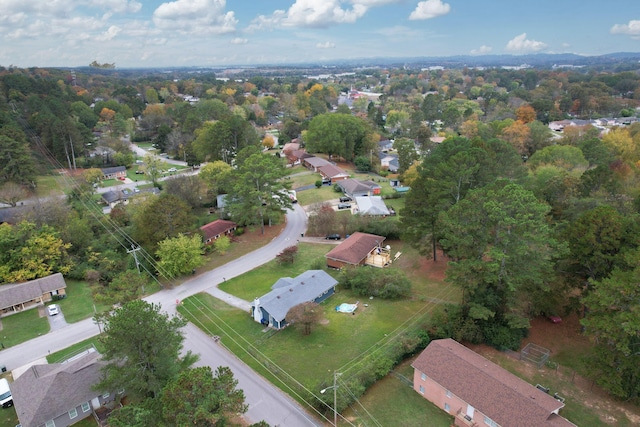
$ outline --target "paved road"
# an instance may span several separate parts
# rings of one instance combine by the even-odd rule
[[[251,422],[257,422],[263,419],[272,425],[278,425],[282,427],[320,426],[321,424],[312,419],[302,408],[222,347],[215,344],[215,351],[210,347],[213,343],[194,327],[190,326],[185,329],[185,349],[189,349],[201,355],[201,363],[209,365],[214,369],[218,366],[233,362],[232,370],[237,377],[242,379],[239,386],[244,390],[249,408],[247,416]],[[171,314],[176,313],[176,301],[200,292],[207,291],[237,307],[248,310],[246,302],[220,291],[217,286],[225,278],[230,279],[255,268],[271,260],[286,247],[293,245],[306,230],[307,218],[302,207],[296,204],[287,215],[287,224],[282,233],[267,245],[251,253],[230,262],[218,268],[195,277],[172,289],[163,290],[146,298],[146,301],[161,304],[164,310]],[[96,335],[100,332],[99,327],[90,319],[86,319],[16,346],[0,351],[0,364],[5,365],[9,371]]]

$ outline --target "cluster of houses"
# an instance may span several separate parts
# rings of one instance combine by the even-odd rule
[[[640,119],[636,117],[625,117],[621,118],[602,118],[585,120],[581,119],[568,119],[557,121],[553,121],[548,124],[548,126],[552,131],[561,132],[568,127],[574,127],[593,126],[605,132],[610,128],[616,126],[627,126],[640,121]]]

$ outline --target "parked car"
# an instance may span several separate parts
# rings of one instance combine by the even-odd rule
[[[173,167],[171,168],[170,168],[166,171],[171,172],[177,172],[177,168]]]
[[[339,202],[338,207],[339,210],[344,209],[349,209],[351,208],[351,204],[347,203],[340,203]]]
[[[135,172],[135,174],[144,174],[144,171],[140,169],[137,169]]]
[[[325,236],[325,239],[330,240],[340,240],[341,238],[340,234],[329,234]]]
[[[47,307],[48,310],[48,314],[51,316],[59,314],[59,309],[57,305],[58,304],[52,304]]]
[[[347,196],[344,196],[340,197],[339,201],[342,202],[351,202],[352,200],[352,198]]]
[[[126,177],[123,177],[121,176],[117,178],[118,180],[125,181],[126,179]]]
[[[562,318],[559,316],[553,315],[549,315],[548,314],[547,319],[553,323],[557,324],[562,322]]]
[[[8,381],[5,377],[0,380],[0,405],[4,408],[13,406],[13,400]]]

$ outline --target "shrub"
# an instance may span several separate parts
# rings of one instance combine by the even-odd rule
[[[357,294],[363,296],[373,296],[385,299],[392,299],[410,296],[411,290],[411,283],[403,272],[399,270],[365,268],[367,267],[345,269],[342,276],[341,281],[345,287],[349,288]]]
[[[289,264],[293,264],[298,251],[298,246],[294,245],[286,248],[280,253],[275,257],[277,257],[277,261],[279,264],[283,264],[287,263]]]
[[[316,180],[315,183],[315,187],[317,188],[321,188],[322,186],[322,180]]]
[[[234,236],[240,236],[240,235],[244,234],[244,227],[237,227],[235,231],[234,232]]]

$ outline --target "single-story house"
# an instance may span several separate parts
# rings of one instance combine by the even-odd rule
[[[221,236],[231,236],[238,226],[235,222],[221,219],[219,219],[202,226],[200,229],[203,235],[204,243],[207,244],[213,243],[216,240]]]
[[[325,255],[327,267],[339,269],[345,266],[352,265],[350,266],[366,265],[378,267],[383,267],[391,263],[390,248],[381,246],[386,237],[360,232],[355,232]]]
[[[386,153],[388,151],[392,150],[393,148],[394,141],[392,140],[385,139],[378,142],[378,145],[379,151]]]
[[[300,143],[291,141],[293,142],[291,142],[284,144],[283,149],[282,148],[283,153],[287,155],[292,152],[300,149]]]
[[[323,178],[324,179],[330,180],[332,184],[334,184],[342,180],[348,179],[351,176],[340,167],[330,164],[319,167],[318,170]]]
[[[369,196],[373,195],[380,194],[381,190],[381,186],[373,181],[362,181],[352,178],[347,178],[349,179],[342,180],[337,183],[346,195],[352,198],[363,196]]]
[[[356,197],[355,199],[358,209],[358,213],[362,215],[377,216],[388,216],[391,214],[389,209],[388,209],[381,196],[372,196],[368,197]]]
[[[442,136],[433,136],[429,138],[432,143],[441,144],[446,138]]]
[[[559,415],[559,411],[564,405],[563,401],[528,383],[459,343],[451,339],[433,340],[413,363],[414,372],[413,385],[415,391],[434,404],[455,417],[455,425],[463,427],[476,426],[561,427],[569,427],[575,425]]]
[[[313,156],[311,157],[307,157],[303,159],[302,158],[303,165],[309,169],[313,170],[314,172],[318,172],[319,168],[323,166],[330,165],[332,164],[327,160],[319,157]]]
[[[266,325],[276,329],[281,329],[287,326],[286,316],[290,309],[305,302],[313,302],[320,303],[334,294],[337,281],[323,270],[309,270],[294,278],[280,278],[272,287],[272,291],[261,297],[255,299],[251,305],[250,314],[256,322]]]
[[[380,157],[380,163],[381,167],[387,170],[392,173],[397,173],[399,169],[399,161],[398,156],[394,155],[385,154],[383,153]]]
[[[101,197],[103,202],[105,202],[110,208],[114,208],[117,204],[121,203],[127,205],[131,196],[135,195],[133,191],[126,188],[121,190],[111,190],[102,194]]]
[[[101,168],[101,169],[103,176],[102,180],[103,179],[116,179],[120,177],[126,177],[126,167],[124,166],[115,166],[117,167],[113,167]]]
[[[52,300],[53,296],[62,295],[66,295],[66,283],[61,273],[56,273],[45,277],[21,283],[0,285],[0,312],[3,314],[20,311],[38,306]]]
[[[98,417],[95,411],[102,407],[114,401],[117,396],[116,393],[92,391],[92,386],[101,380],[101,368],[104,364],[99,353],[92,351],[63,363],[33,365],[21,374],[11,385],[12,394],[17,415],[22,427],[66,427],[92,415]]]

